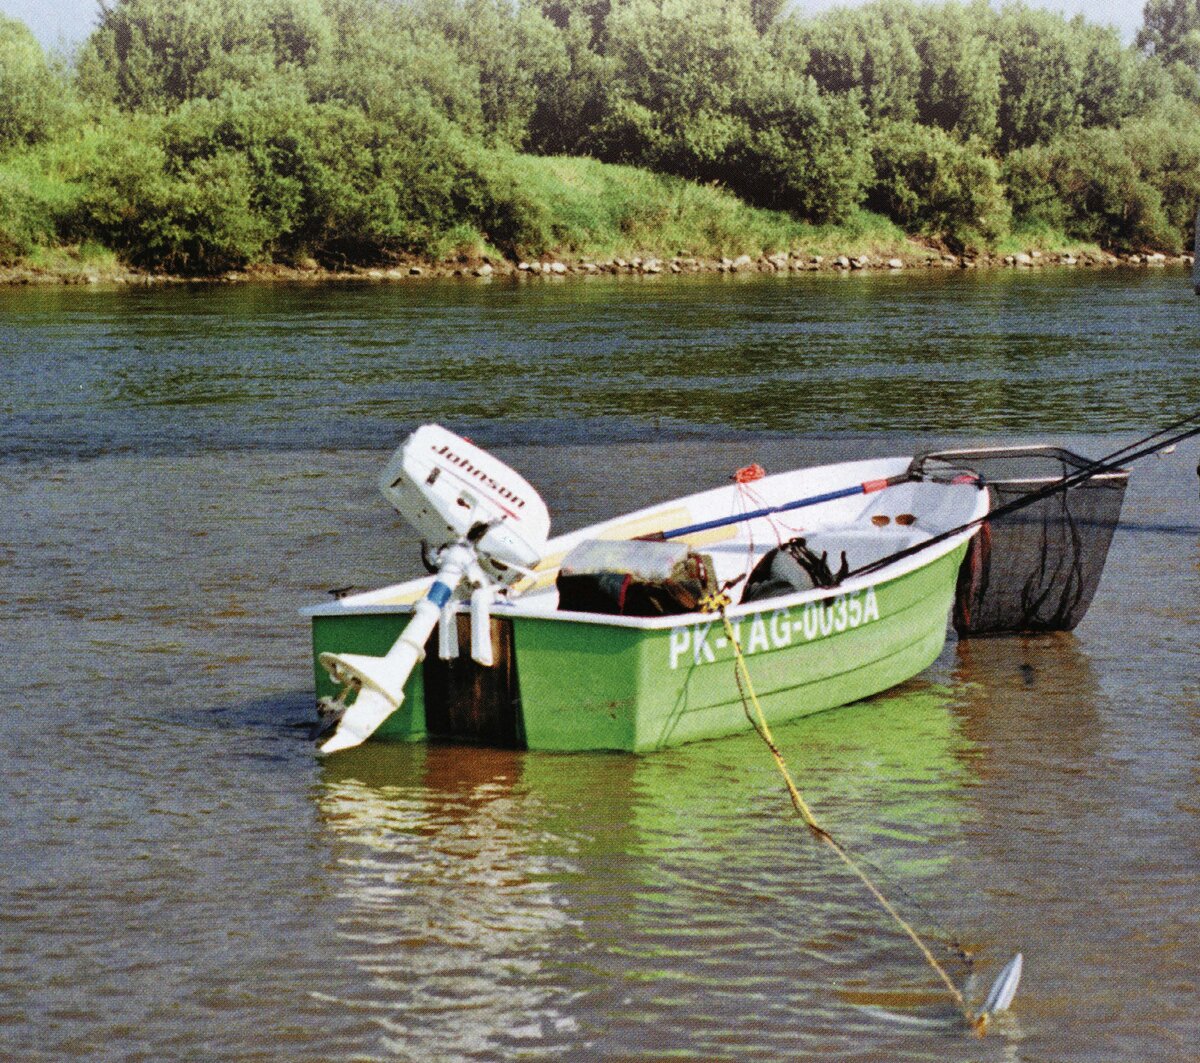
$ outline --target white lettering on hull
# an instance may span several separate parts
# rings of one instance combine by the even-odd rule
[[[746,656],[785,647],[799,641],[810,642],[860,627],[881,618],[875,589],[869,588],[818,602],[805,603],[795,616],[790,608],[780,608],[767,613],[753,614],[730,622]],[[717,661],[716,650],[724,650],[728,644],[725,636],[710,639],[713,622],[675,626],[669,633],[668,652],[670,670],[676,670],[682,661],[696,666]],[[742,642],[743,625],[749,623],[749,637]]]

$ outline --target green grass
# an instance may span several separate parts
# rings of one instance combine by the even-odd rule
[[[71,179],[70,166],[65,166],[64,149],[71,145],[61,145],[52,149],[48,147],[10,153],[0,160],[0,264],[18,264],[41,268],[32,261],[36,255],[57,245],[60,240],[59,220],[69,215],[83,188]]]
[[[527,255],[554,253],[594,257],[677,255],[708,257],[790,249],[809,228],[782,213],[754,209],[723,190],[627,166],[610,165],[584,158],[543,158],[521,155],[506,157],[504,166],[522,192],[537,205],[540,224],[520,250]]]
[[[55,274],[64,278],[111,275],[121,270],[121,264],[116,253],[92,241],[77,245],[63,245],[35,248],[26,259],[26,265],[33,269]]]
[[[69,210],[85,190],[80,177],[95,161],[107,142],[100,127],[86,127],[77,134],[26,149],[12,152],[0,159],[0,175],[11,181],[20,182],[27,194],[58,212]]]
[[[839,224],[813,225],[797,220],[786,213],[754,208],[720,187],[699,184],[633,167],[605,164],[588,158],[546,157],[497,155],[497,167],[537,204],[540,221],[520,250],[525,255],[555,254],[591,258],[680,255],[712,259],[788,251],[828,257],[867,255],[876,260],[898,257],[910,262],[935,257],[940,252],[929,242],[908,234],[886,217],[860,208]],[[1043,224],[1026,224],[981,249],[1000,256],[1034,250],[1050,253],[1100,253],[1099,245],[1073,237]]]
[[[519,249],[524,255],[557,254],[595,258],[663,256],[687,256],[712,259],[788,251],[826,255],[835,254],[884,256],[921,254],[922,248],[888,219],[861,209],[840,225],[814,226],[783,212],[754,208],[718,186],[699,184],[629,166],[612,165],[585,158],[508,155],[499,160],[506,175],[536,204],[541,223]]]
[[[1072,238],[1060,230],[1043,223],[1029,223],[1018,226],[1009,234],[996,241],[993,252],[999,255],[1007,255],[1036,250],[1049,253],[1070,253],[1078,256],[1085,253],[1098,254],[1102,251],[1098,244]]]
[[[429,258],[434,261],[450,262],[460,260],[477,261],[485,258],[495,261],[505,258],[503,253],[492,245],[476,228],[469,224],[463,223],[429,239],[427,253]]]
[[[830,255],[844,254],[850,257],[868,255],[873,258],[908,257],[923,257],[927,252],[927,248],[884,216],[860,208],[845,221],[837,225],[805,226],[808,235],[801,241],[800,249],[809,254]]]

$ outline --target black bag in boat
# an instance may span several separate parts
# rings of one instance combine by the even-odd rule
[[[703,597],[717,590],[711,556],[691,552],[685,544],[636,540],[608,541],[587,540],[577,545],[563,560],[556,580],[560,609],[613,615],[644,616],[674,615],[695,611]]]
[[[829,566],[827,551],[817,555],[802,537],[797,537],[767,552],[750,573],[740,601],[747,602],[780,596],[817,588],[836,587],[845,577],[849,567],[846,552],[842,552],[839,570],[836,574]]]

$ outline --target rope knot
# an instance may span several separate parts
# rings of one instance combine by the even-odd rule
[[[723,612],[724,609],[732,604],[732,598],[723,590],[718,590],[705,595],[698,602],[699,611],[705,613],[712,613]]]

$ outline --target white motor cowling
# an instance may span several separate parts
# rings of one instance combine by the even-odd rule
[[[380,488],[385,497],[432,545],[439,546],[471,536],[482,566],[498,582],[509,585],[521,577],[520,568],[531,568],[541,559],[550,528],[550,515],[540,496],[520,474],[472,443],[438,425],[425,425],[411,434],[393,455],[380,477]],[[476,539],[473,535],[482,525],[488,529]]]

